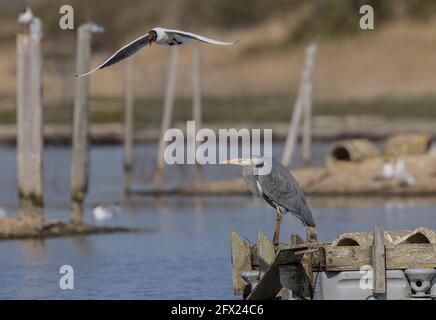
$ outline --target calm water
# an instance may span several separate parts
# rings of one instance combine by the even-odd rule
[[[142,233],[104,235],[55,239],[0,242],[0,299],[39,299],[43,298],[70,299],[86,298],[95,299],[234,299],[231,276],[229,231],[233,229],[253,242],[256,238],[256,231],[260,230],[271,237],[274,225],[273,209],[256,205],[250,197],[165,197],[158,199],[150,197],[135,197],[125,200],[122,193],[122,175],[121,168],[122,150],[118,147],[93,147],[91,157],[91,183],[87,206],[86,221],[94,223],[90,210],[93,203],[108,205],[120,202],[124,211],[114,219],[100,224],[129,226],[143,229]],[[436,199],[414,200],[358,200],[310,198],[320,238],[324,240],[331,240],[339,233],[350,231],[369,231],[377,224],[388,229],[412,229],[419,226],[436,227]],[[70,151],[65,147],[47,148],[45,158],[46,216],[61,219],[68,219]],[[0,148],[0,205],[12,216],[16,210],[16,169],[14,149]],[[135,188],[145,188],[152,175],[155,150],[152,146],[137,148],[135,152]],[[240,168],[228,166],[209,166],[204,169],[207,180],[240,176]],[[75,289],[63,291],[59,287],[59,267],[65,263],[74,267]],[[192,174],[192,167],[170,167],[167,173],[169,184],[174,185],[189,180]],[[286,215],[283,225],[283,237],[296,232],[304,236],[305,232],[296,219]],[[328,145],[316,144],[314,148],[315,163],[320,165]],[[281,150],[276,146],[273,151],[279,155]]]

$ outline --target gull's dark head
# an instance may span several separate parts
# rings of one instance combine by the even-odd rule
[[[149,37],[148,42],[149,45],[152,45],[153,42],[156,42],[158,36],[156,31],[155,30],[151,30],[149,33]]]

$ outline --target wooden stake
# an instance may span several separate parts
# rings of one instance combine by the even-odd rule
[[[197,44],[193,44],[193,84],[192,82],[193,89],[193,118],[195,125],[196,130],[195,135],[196,136],[197,131],[201,129],[202,125],[202,55],[201,46]],[[203,180],[202,170],[200,165],[197,164],[195,173],[194,184],[197,185],[201,184]],[[198,144],[196,141],[196,147]],[[194,139],[195,142],[195,136]]]
[[[89,114],[89,77],[76,78],[75,87],[74,114],[73,127],[73,140],[71,170],[71,213],[70,220],[74,223],[83,223],[84,201],[88,190],[89,172],[88,146]],[[78,28],[76,56],[76,74],[80,74],[88,71],[90,66],[91,46],[90,47],[91,37],[91,33],[86,23]]]
[[[311,68],[311,75],[309,81],[305,85],[305,90],[304,97],[305,95],[304,112],[303,136],[302,140],[303,154],[303,160],[304,166],[311,166],[311,155],[312,133],[312,98],[313,84],[312,77],[314,65],[313,65],[309,68]],[[310,52],[310,55],[312,55],[310,62],[314,64],[315,60],[315,54],[317,50],[317,44],[311,44],[308,50],[314,52]]]
[[[177,46],[173,46],[171,49],[171,57],[168,77],[165,97],[163,114],[161,128],[161,132],[158,149],[156,170],[155,177],[155,187],[158,191],[161,189],[165,166],[164,158],[164,154],[166,143],[164,140],[164,135],[166,131],[170,128],[172,117],[174,103],[176,84],[177,71],[178,57],[179,50]]]
[[[43,130],[42,126],[43,122],[42,99],[42,65],[41,42],[41,35],[24,33],[17,34],[17,154],[18,188],[19,198],[18,213],[19,217],[34,225],[42,225],[44,200],[43,189]]]
[[[291,165],[293,153],[298,134],[298,131],[304,107],[307,105],[307,93],[310,91],[306,88],[309,86],[311,93],[311,87],[312,77],[314,66],[314,62],[315,54],[317,49],[317,45],[311,44],[306,50],[306,59],[302,79],[300,86],[298,95],[294,106],[293,113],[287,137],[284,148],[282,159],[282,163],[285,167],[289,167]],[[308,143],[306,140],[306,146]],[[306,129],[309,133],[311,132]]]
[[[252,263],[251,250],[250,243],[245,239],[238,235],[236,232],[232,231],[231,234],[231,251],[232,269],[234,291],[235,295],[239,295],[243,294],[246,287],[248,285],[241,276],[241,272],[246,271],[252,271]]]
[[[274,246],[273,244],[262,232],[258,231],[257,246],[258,250],[259,264],[259,268],[261,272],[261,277],[262,277],[264,273],[268,271],[274,260],[276,255],[275,254]]]
[[[386,258],[384,242],[384,231],[383,227],[376,227],[374,230],[372,252],[373,279],[373,292],[375,295],[384,294],[386,293]]]
[[[307,242],[310,243],[316,243],[317,241],[317,235],[316,228],[307,226],[306,228]]]
[[[125,193],[130,193],[131,189],[132,172],[133,158],[133,143],[134,121],[134,57],[132,57],[126,62],[125,79],[125,101],[124,124],[124,155],[123,159],[124,181],[124,189]]]

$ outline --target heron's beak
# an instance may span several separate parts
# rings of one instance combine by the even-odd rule
[[[239,158],[235,158],[237,159],[225,160],[219,163],[222,164],[228,164],[243,165],[244,163],[243,159]]]

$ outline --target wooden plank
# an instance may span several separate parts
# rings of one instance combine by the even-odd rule
[[[298,94],[293,110],[292,118],[290,124],[288,134],[286,139],[283,153],[281,162],[285,167],[289,167],[291,165],[293,153],[297,138],[300,123],[307,97],[306,98],[307,87],[311,82],[314,66],[314,60],[316,51],[316,47],[314,45],[310,45],[306,50],[306,59],[301,82]]]
[[[413,268],[436,268],[436,244],[400,244],[393,246],[387,246],[385,250],[386,252],[386,269],[389,270]],[[363,265],[372,265],[372,247],[368,246],[363,247],[355,246],[344,246],[342,247],[328,246],[324,249],[326,254],[325,261],[325,267],[321,269],[328,271],[336,271],[359,270]]]
[[[303,255],[296,255],[294,249],[283,249],[278,252],[276,257],[274,261],[268,270],[264,274],[259,283],[250,294],[247,298],[247,300],[263,300],[274,299],[282,287],[282,284],[280,283],[279,266],[281,265],[298,263]]]
[[[89,77],[77,77],[75,81],[74,115],[73,124],[73,138],[72,149],[71,172],[71,211],[70,220],[74,223],[83,223],[84,201],[88,190],[89,174],[88,144],[89,126]],[[91,46],[91,33],[88,24],[84,24],[78,28],[76,56],[76,74],[81,74],[88,71],[90,66]]]
[[[134,89],[135,83],[134,78],[135,74],[134,69],[134,57],[130,57],[126,63],[125,78],[125,87],[124,126],[124,149],[123,160],[124,182],[124,192],[129,193],[131,189],[132,176],[133,154],[133,143],[134,121]]]
[[[43,190],[43,140],[42,79],[41,35],[37,34],[22,33],[17,35],[17,156],[18,190],[19,199],[18,212],[19,217],[26,220],[33,225],[42,225],[44,199]]]
[[[246,271],[252,270],[251,247],[250,243],[245,239],[241,237],[235,232],[231,230],[231,251],[232,269],[232,273],[234,292],[235,295],[242,295],[244,292],[248,284],[245,281],[241,276],[241,272]]]
[[[292,265],[283,265],[279,266],[280,282],[283,287],[291,291],[288,295],[288,299],[294,299],[305,298],[310,297],[310,282],[306,274],[304,267],[300,264],[294,264]]]
[[[162,118],[161,129],[161,133],[158,148],[156,170],[154,180],[156,189],[161,190],[164,174],[165,164],[164,157],[164,153],[166,145],[164,138],[165,133],[170,127],[172,121],[172,117],[174,104],[176,85],[177,75],[177,68],[179,52],[179,49],[177,46],[171,47],[171,55],[168,73],[167,85],[166,88],[164,106]]]
[[[262,277],[264,273],[268,270],[274,261],[275,259],[275,251],[274,246],[272,243],[262,232],[258,231],[257,244],[258,251],[259,267],[261,273],[261,277]]]
[[[386,293],[386,277],[385,258],[384,231],[383,227],[375,227],[373,237],[372,255],[373,277],[373,294],[382,294]]]

